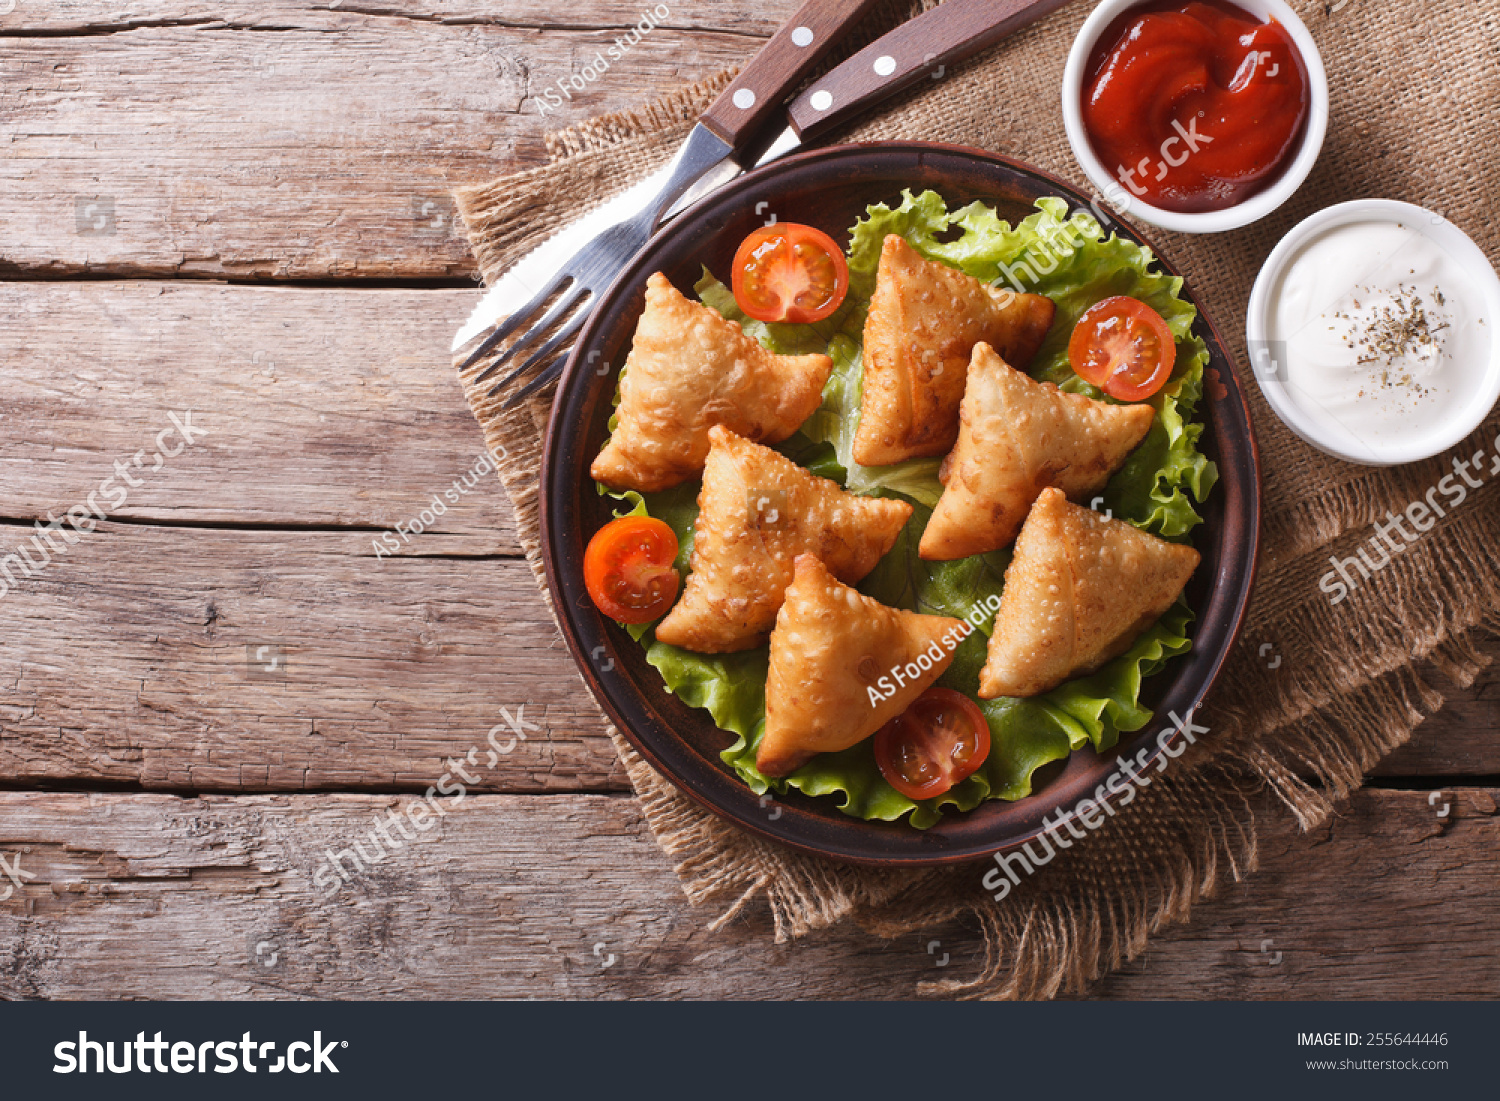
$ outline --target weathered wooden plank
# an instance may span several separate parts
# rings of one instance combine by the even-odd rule
[[[1353,798],[1322,831],[1300,838],[1283,828],[1271,831],[1262,847],[1263,871],[1196,911],[1192,923],[1153,940],[1144,958],[1100,984],[1093,994],[1100,997],[1236,999],[1375,999],[1494,998],[1500,990],[1500,960],[1495,953],[1493,931],[1500,916],[1500,864],[1494,859],[1500,831],[1494,788],[1435,792],[1366,791]]]
[[[764,915],[753,914],[717,934],[704,929],[710,914],[690,909],[630,798],[469,796],[440,815],[388,819],[403,804],[395,798],[347,796],[172,799],[162,796],[0,793],[0,850],[29,877],[0,907],[0,996],[62,998],[493,998],[497,997],[678,998],[880,998],[912,996],[920,980],[967,974],[981,955],[975,936],[954,925],[886,942],[847,928],[773,947]],[[1262,871],[1196,911],[1192,924],[1158,933],[1145,957],[1092,992],[1110,998],[1408,998],[1493,996],[1500,987],[1500,967],[1487,934],[1500,916],[1496,791],[1451,792],[1445,818],[1418,792],[1363,792],[1330,828],[1313,837],[1295,837],[1282,819],[1267,823]],[[371,860],[362,871],[346,856],[347,882],[329,869],[329,854],[353,850],[357,842]],[[381,820],[399,851],[373,831]]]
[[[587,5],[561,6],[542,0],[506,0],[503,6],[467,0],[409,0],[374,4],[359,0],[268,0],[252,3],[153,0],[104,8],[95,0],[49,0],[24,4],[0,17],[0,33],[112,33],[146,27],[190,25],[270,29],[305,26],[315,19],[321,24],[341,16],[346,25],[368,15],[391,20],[415,20],[451,25],[475,24],[566,32],[604,28],[627,29],[637,24],[649,8],[655,16],[665,6],[662,27],[739,33],[768,38],[798,6],[797,0],[767,0],[759,5],[725,0],[653,3],[648,0],[591,0]]]
[[[519,554],[506,495],[493,473],[474,474],[485,445],[451,369],[447,344],[477,299],[476,291],[440,290],[265,288],[168,282],[0,283],[0,347],[20,349],[0,374],[0,517],[31,520],[64,513],[114,472],[112,463],[144,449],[145,467],[155,466],[156,435],[166,429],[165,448],[182,450],[145,474],[113,515],[176,522],[403,529],[464,475],[434,530],[464,538],[465,554]],[[192,409],[191,423],[208,432],[188,448],[172,430],[171,416]]]
[[[598,716],[570,669],[523,565],[488,559],[518,552],[505,496],[493,477],[483,474],[429,532],[401,545],[402,555],[463,555],[476,561],[429,563],[375,557],[375,532],[289,533],[105,524],[41,576],[0,599],[7,686],[0,698],[0,776],[17,783],[125,783],[202,790],[425,786],[441,775],[443,756],[464,752],[497,721],[495,708],[527,703],[552,726],[546,760],[508,759],[485,782],[494,790],[616,789],[622,784]],[[5,346],[23,349],[0,378],[0,515],[25,524],[0,524],[0,551],[9,552],[30,535],[29,524],[79,505],[139,449],[148,455],[117,518],[168,523],[389,529],[408,524],[477,460],[481,439],[447,367],[444,347],[474,292],[237,287],[184,282],[0,284],[0,330]],[[1500,775],[1500,673],[1493,667],[1377,771],[1385,775]],[[273,685],[248,674],[244,646],[279,641],[294,647],[295,675]],[[188,408],[207,435],[151,471],[156,435]],[[430,640],[433,619],[456,633],[448,649]],[[92,690],[76,693],[79,669],[88,669]],[[233,731],[229,745],[205,736]]]
[[[1487,639],[1480,644],[1480,651],[1492,661],[1468,689],[1457,689],[1441,681],[1436,682],[1448,698],[1444,707],[1419,726],[1408,743],[1390,754],[1372,771],[1372,775],[1386,777],[1490,777],[1500,775],[1500,639]]]
[[[444,759],[480,751],[467,767],[485,789],[534,791],[623,788],[624,780],[602,725],[541,601],[522,559],[375,557],[369,535],[169,528],[107,522],[0,599],[0,775],[8,783],[45,786],[102,781],[184,790],[425,789],[451,768]],[[486,732],[523,706],[526,721],[545,727],[489,766]],[[436,552],[463,553],[458,537],[422,536]],[[5,547],[32,529],[0,526]]]
[[[624,783],[599,716],[573,669],[522,560],[478,557],[376,557],[369,533],[239,531],[106,523],[0,598],[0,772],[8,783],[51,786],[106,782],[195,791],[402,790],[425,789],[447,770],[445,759],[483,745],[502,708],[517,708],[548,729],[480,775],[482,789],[495,791],[618,790]],[[1493,669],[1421,729],[1404,765],[1381,769],[1386,774],[1445,776],[1500,774],[1500,680]],[[422,535],[413,554],[465,554],[465,537]],[[0,524],[0,551],[12,549],[32,528]],[[273,647],[259,663],[253,658],[261,645]],[[286,664],[264,671],[279,651]]]
[[[472,258],[456,226],[448,191],[544,160],[543,131],[640,102],[744,60],[775,12],[751,20],[749,32],[734,25],[739,7],[713,14],[726,30],[656,28],[591,83],[584,71],[624,30],[611,13],[593,28],[563,32],[483,22],[453,23],[307,7],[234,23],[144,26],[115,33],[1,37],[0,117],[5,118],[6,154],[0,161],[0,274],[55,277],[78,273],[295,279],[391,277],[464,278],[474,273]],[[57,9],[73,19],[124,27],[150,17],[80,5]],[[586,86],[544,113],[541,90],[571,76]],[[53,6],[21,3],[4,26],[25,29],[29,11]],[[167,19],[193,24],[198,8],[167,5]],[[532,0],[516,21],[535,20],[540,3]]]

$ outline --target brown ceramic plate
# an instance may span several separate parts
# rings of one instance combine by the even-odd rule
[[[581,565],[586,542],[610,517],[616,501],[599,495],[587,469],[606,437],[618,368],[624,361],[643,305],[646,277],[658,270],[689,294],[704,265],[727,282],[733,253],[744,236],[774,211],[780,220],[815,224],[846,245],[847,231],[873,202],[898,202],[902,189],[934,189],[954,208],[981,199],[1013,222],[1028,214],[1039,196],[1060,196],[1076,209],[1087,209],[1087,200],[1070,186],[1023,164],[967,147],[901,142],[838,146],[804,153],[746,175],[689,210],[652,239],[603,295],[572,351],[551,414],[541,472],[542,554],[567,645],[611,720],[650,763],[692,798],[744,828],[798,850],[862,864],[916,866],[975,860],[1023,843],[1043,831],[1043,819],[1077,804],[1105,780],[1116,754],[1159,753],[1158,736],[1170,711],[1185,716],[1208,692],[1238,632],[1254,575],[1259,525],[1259,478],[1256,445],[1241,387],[1221,340],[1200,309],[1195,331],[1207,342],[1222,390],[1210,385],[1199,410],[1208,423],[1199,447],[1218,464],[1220,480],[1206,503],[1195,543],[1204,558],[1187,591],[1196,614],[1192,649],[1146,682],[1141,700],[1158,718],[1102,757],[1086,748],[1038,773],[1035,794],[1018,802],[987,801],[968,813],[946,812],[938,825],[924,831],[899,823],[868,822],[841,814],[834,799],[786,794],[768,808],[718,757],[734,739],[715,725],[706,711],[692,708],[669,693],[642,648],[595,609],[585,590]],[[1132,228],[1115,223],[1120,236],[1146,244]]]

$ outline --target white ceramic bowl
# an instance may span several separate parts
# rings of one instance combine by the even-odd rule
[[[1283,238],[1264,263],[1252,290],[1246,316],[1246,336],[1254,373],[1268,403],[1286,425],[1303,440],[1326,453],[1350,462],[1379,466],[1413,462],[1442,453],[1464,440],[1483,422],[1500,398],[1500,279],[1484,252],[1457,226],[1431,211],[1408,203],[1382,199],[1363,199],[1330,206],[1299,223]],[[1483,304],[1486,328],[1490,330],[1488,357],[1482,361],[1451,364],[1451,369],[1462,372],[1460,385],[1469,391],[1469,397],[1449,420],[1428,426],[1414,423],[1410,434],[1394,440],[1364,439],[1329,418],[1313,416],[1292,394],[1287,381],[1268,353],[1279,334],[1272,331],[1273,317],[1287,269],[1301,251],[1327,232],[1345,224],[1371,221],[1396,223],[1417,230],[1458,265]]]
[[[1129,191],[1105,167],[1092,149],[1082,118],[1082,97],[1087,65],[1103,32],[1123,13],[1140,5],[1141,0],[1103,0],[1085,21],[1071,48],[1062,82],[1062,105],[1066,132],[1076,160],[1101,197],[1122,216],[1172,230],[1193,233],[1210,233],[1235,229],[1261,219],[1285,202],[1307,178],[1321,150],[1330,113],[1326,74],[1315,41],[1290,5],[1282,0],[1236,0],[1237,6],[1262,19],[1273,19],[1285,27],[1303,59],[1309,82],[1309,112],[1300,149],[1275,183],[1234,206],[1222,210],[1199,213],[1172,212],[1151,206]]]

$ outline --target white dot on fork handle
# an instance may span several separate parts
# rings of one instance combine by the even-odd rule
[[[818,90],[811,96],[810,103],[815,110],[822,111],[826,110],[831,106],[833,98],[830,92],[826,90]]]
[[[873,67],[876,74],[880,76],[889,76],[895,71],[896,65],[895,59],[889,55],[884,55],[876,59]]]
[[[813,33],[808,27],[800,26],[791,31],[791,40],[796,47],[803,48],[811,44],[814,37]]]
[[[741,109],[748,109],[754,106],[756,99],[755,93],[751,90],[746,88],[737,89],[733,96],[732,101],[735,106]]]

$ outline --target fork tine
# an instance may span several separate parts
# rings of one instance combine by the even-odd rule
[[[575,282],[559,299],[545,315],[522,334],[484,370],[475,376],[474,383],[482,382],[514,356],[523,352],[548,329],[578,305],[582,297],[589,293],[581,283]]]
[[[548,284],[529,301],[511,314],[496,326],[460,367],[460,371],[466,370],[484,357],[507,336],[517,328],[519,324],[538,310],[545,302],[570,276],[565,272],[560,272]]]
[[[577,312],[551,339],[498,383],[490,389],[488,394],[492,396],[537,363],[543,361],[557,349],[559,345],[573,337],[591,312],[585,304]],[[567,349],[561,353],[565,354]]]
[[[508,398],[502,404],[502,409],[510,409],[562,374],[563,366],[562,361],[556,361],[540,372],[525,385]]]
[[[586,300],[563,327],[529,357],[507,377],[507,381],[511,380],[527,371],[536,364],[544,361],[556,350],[577,333],[591,312]],[[566,355],[568,348],[563,346],[558,354]],[[497,384],[496,390],[503,384]]]

